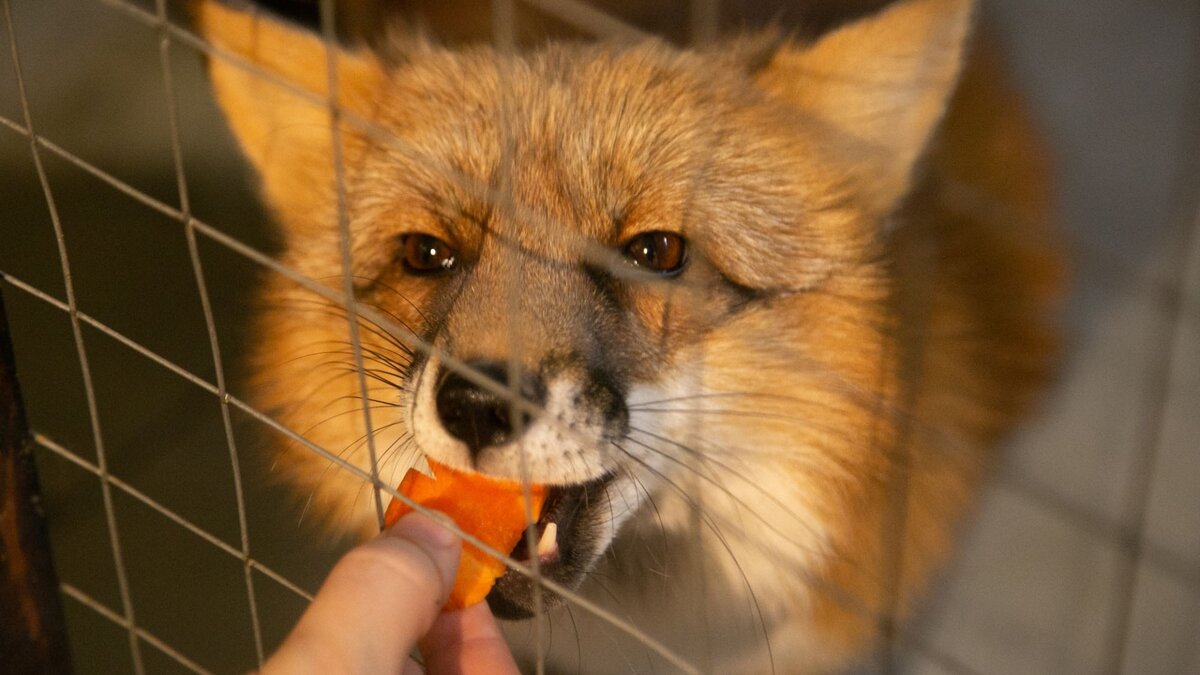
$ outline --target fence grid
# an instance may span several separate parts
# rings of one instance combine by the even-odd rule
[[[241,563],[257,662],[264,661],[264,644],[253,575],[256,571],[303,600],[312,600],[309,592],[253,557],[239,454],[231,415],[234,409],[283,434],[371,485],[377,519],[382,523],[384,495],[425,510],[380,480],[358,321],[375,321],[415,342],[415,348],[435,353],[449,366],[486,387],[498,386],[481,373],[426,344],[388,317],[356,303],[339,127],[355,121],[330,96],[319,101],[328,108],[336,179],[342,282],[338,291],[308,277],[193,216],[180,136],[178,101],[170,60],[177,47],[228,61],[311,98],[310,94],[210,45],[187,29],[170,22],[166,0],[155,0],[153,13],[129,0],[96,0],[128,15],[156,31],[179,204],[169,205],[38,134],[28,101],[10,0],[1,0],[23,119],[0,116],[0,125],[26,139],[54,232],[65,291],[65,302],[2,270],[0,280],[68,316],[81,373],[97,461],[91,462],[35,429],[36,445],[94,475],[100,485],[112,559],[116,571],[120,608],[111,608],[69,583],[62,583],[62,593],[126,630],[135,673],[145,673],[142,650],[145,643],[194,673],[208,673],[199,663],[138,625],[112,494],[114,487]],[[230,393],[198,239],[215,243],[270,272],[283,275],[345,310],[360,393],[370,461],[369,473],[311,442]],[[215,382],[207,381],[79,309],[66,240],[51,183],[43,163],[44,152],[60,158],[149,209],[177,221],[185,235],[215,372]],[[87,325],[217,398],[235,490],[239,541],[231,545],[110,472],[83,327]],[[1000,485],[1121,553],[1123,561],[1113,594],[1114,609],[1104,664],[1107,672],[1122,671],[1131,634],[1138,575],[1145,564],[1200,593],[1200,567],[1146,537],[1147,512],[1166,413],[1169,383],[1183,335],[1183,318],[1197,306],[1186,290],[1186,281],[1197,264],[1200,210],[1186,226],[1181,225],[1166,279],[1171,291],[1152,336],[1158,355],[1139,437],[1136,466],[1127,489],[1123,517],[1117,522],[1068,501],[1031,477],[1008,473],[997,474]],[[516,5],[527,4],[597,36],[628,40],[646,37],[639,29],[578,0],[517,0],[497,3],[493,21],[497,43],[512,45]],[[500,558],[509,567],[533,578],[537,589],[548,588],[642,642],[684,673],[701,670],[635,625],[541,576],[535,560],[530,568],[455,528],[461,537]],[[905,631],[888,632],[888,616],[877,617],[896,644],[926,657],[951,673],[974,673],[970,666]],[[690,5],[692,33],[697,43],[709,42],[716,37],[719,5],[715,0],[696,0]],[[329,92],[338,91],[333,0],[320,0]],[[511,399],[515,409],[539,410],[506,385],[497,392]],[[880,668],[891,670],[900,656],[888,653]],[[540,675],[544,667],[540,647],[536,666]]]

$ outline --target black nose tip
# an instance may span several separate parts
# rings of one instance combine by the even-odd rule
[[[480,387],[457,372],[443,369],[436,396],[436,409],[444,428],[452,435],[465,443],[473,456],[488,446],[501,445],[515,438],[517,429],[526,429],[532,420],[532,415],[525,411],[520,412],[520,425],[514,423],[512,402],[508,396]],[[509,388],[508,363],[474,362],[468,365],[503,388]],[[519,391],[524,400],[539,405],[544,404],[545,390],[536,376],[522,373]]]

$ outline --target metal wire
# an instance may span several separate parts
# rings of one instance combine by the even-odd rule
[[[164,641],[142,628],[128,622],[126,618],[71,584],[64,582],[59,585],[63,593],[77,601],[113,623],[131,632],[142,641],[152,645],[162,653],[189,670],[202,675],[206,675],[210,672],[176,650]]]
[[[67,299],[67,310],[71,325],[77,355],[80,364],[100,476],[104,478],[108,476],[107,461],[97,406],[96,397],[79,319],[71,270],[62,225],[48,177],[42,163],[27,96],[9,0],[3,0],[4,14],[16,81],[33,161],[53,226]],[[136,629],[136,623],[110,489],[106,481],[101,481],[102,495],[112,554],[115,566],[124,622],[128,629],[129,647],[135,671],[139,675],[144,671]]]
[[[98,466],[72,452],[40,432],[34,432],[34,441],[40,446],[94,474],[105,482],[112,485],[218,549],[235,558],[243,560],[251,569],[255,569],[304,600],[311,601],[314,596],[285,577],[259,561],[244,556],[241,551],[222,540],[124,481],[109,474],[102,474]]]
[[[197,219],[191,219],[190,224],[212,240],[273,271],[283,275],[307,289],[334,303],[343,303],[343,297],[328,287],[296,271],[261,252]],[[181,216],[175,209],[125,183],[42,138],[38,138],[39,143],[68,161],[159,212],[177,219]],[[825,594],[845,608],[876,621],[878,617],[855,598],[822,582],[806,569],[794,570],[816,590]],[[511,396],[511,391],[495,382],[485,375],[445,353],[437,354],[445,364],[485,389],[507,396]],[[359,474],[341,459],[256,411],[252,411],[252,415],[346,470]],[[360,315],[380,325],[387,326],[403,338],[408,329],[396,325],[391,319],[367,307],[360,307]],[[208,384],[149,351],[144,351],[146,356],[199,384]],[[513,404],[525,411],[535,413],[542,412],[536,405],[523,399],[514,399]],[[132,348],[140,350],[140,346],[114,332],[106,326],[96,323],[101,328]],[[22,133],[27,133],[20,126],[0,116],[0,123]],[[408,336],[417,349],[431,350],[431,346],[417,338]],[[380,486],[386,490],[396,494],[391,486]],[[237,402],[244,410],[251,411],[243,402]],[[567,427],[565,433],[578,433]]]
[[[204,235],[253,261],[285,276],[307,289],[340,306],[346,302],[345,296],[279,262],[273,258],[193,217],[188,223]],[[359,315],[390,330],[413,347],[437,355],[443,363],[482,388],[509,397],[512,392],[483,373],[448,354],[440,352],[386,316],[368,307],[359,307]],[[183,218],[179,211],[142,192],[40,137],[38,143],[117,189],[156,210],[175,219]],[[329,452],[236,399],[231,399],[237,406],[343,469],[369,481],[371,477]],[[794,571],[815,588],[849,610],[878,621],[871,611],[840,589],[829,587],[807,570]],[[157,362],[207,388],[212,386],[91,318],[85,317],[98,328]],[[659,654],[672,652],[628,622],[616,618],[618,629],[636,636]],[[546,580],[541,584],[576,602],[592,613],[601,612],[612,620],[616,616]],[[470,535],[459,530],[460,535],[501,559],[520,573],[530,573],[523,566],[480,543]],[[538,405],[524,399],[513,399],[513,405],[533,414],[543,412]],[[408,498],[397,493],[393,487],[376,482],[376,488],[384,490],[406,503],[411,502]],[[0,123],[23,134],[28,134],[20,125],[0,116]],[[563,426],[561,431],[574,436],[579,431]],[[671,654],[669,661],[679,660],[679,656]]]
[[[679,655],[626,620],[571,590],[543,577],[538,583],[623,632],[634,637],[685,673],[699,672]],[[335,466],[367,482],[371,482],[371,476],[338,455],[318,445],[241,400],[227,393],[221,399],[258,421],[283,434],[293,441],[316,453]],[[215,395],[217,391],[215,386],[83,312],[77,312],[78,320],[91,326],[152,361]],[[504,563],[508,568],[526,576],[533,576],[530,568],[451,523],[448,527],[464,540]],[[17,288],[63,311],[68,311],[67,305],[40,290],[9,274],[3,274],[0,278]],[[415,511],[428,515],[436,515],[431,510],[400,493],[392,486],[376,481],[375,487],[402,501]],[[189,529],[197,533],[204,530],[189,523]],[[252,558],[250,564],[262,568]],[[110,475],[104,484],[114,481]]]
[[[302,598],[312,599],[309,593],[251,557],[239,458],[230,420],[231,405],[283,433],[372,485],[377,515],[382,522],[382,492],[409,501],[379,480],[358,331],[358,318],[395,323],[355,304],[351,274],[350,246],[339,128],[342,121],[353,121],[336,103],[337,75],[332,2],[321,0],[323,36],[326,43],[329,97],[316,100],[329,108],[337,189],[343,277],[341,293],[292,270],[231,236],[192,217],[180,144],[175,91],[169,63],[172,41],[232,61],[311,100],[312,94],[217,49],[166,19],[165,0],[156,0],[156,13],[148,12],[126,0],[99,0],[127,13],[159,31],[160,50],[180,203],[178,208],[163,203],[38,135],[32,122],[19,60],[9,0],[2,0],[25,124],[0,116],[0,124],[27,138],[54,227],[66,293],[65,303],[15,277],[0,273],[1,279],[69,315],[77,354],[80,363],[97,457],[95,465],[39,433],[34,437],[39,445],[96,475],[100,481],[122,607],[118,613],[66,583],[63,592],[127,630],[135,671],[144,672],[138,641],[146,642],[195,673],[207,671],[137,625],[128,585],[110,486],[128,494],[215,547],[242,561],[258,660],[262,661],[263,647],[252,578],[254,569]],[[217,334],[196,239],[196,233],[288,278],[346,310],[363,402],[371,465],[369,474],[320,448],[228,393]],[[217,381],[212,384],[77,309],[66,245],[52,191],[41,160],[42,149],[51,152],[149,208],[183,223],[202,305]],[[81,325],[88,325],[219,398],[237,495],[240,547],[233,547],[109,473]],[[1017,478],[1000,480],[1052,512],[1071,515],[1071,524],[1127,552],[1127,563],[1118,597],[1118,622],[1111,632],[1121,637],[1108,662],[1111,673],[1119,670],[1128,636],[1139,564],[1151,565],[1197,589],[1200,570],[1145,539],[1146,507],[1158,444],[1156,431],[1141,446],[1139,466],[1127,500],[1126,522],[1114,525],[1105,518],[1057,501],[1052,491],[1042,494]],[[640,30],[576,0],[521,0],[579,28],[601,36],[632,40],[646,36]],[[535,580],[535,586],[552,589],[637,639],[686,672],[700,671],[635,626],[541,577],[535,564],[532,570],[459,530],[459,534]],[[1165,314],[1161,342],[1169,348],[1181,339],[1180,320],[1189,303],[1182,290],[1189,263],[1185,253],[1196,246],[1187,246],[1180,255],[1171,303]],[[707,42],[714,34],[718,3],[699,0],[693,4],[693,38]],[[948,671],[970,673],[971,668],[902,633],[897,640],[936,659]],[[514,40],[512,12],[497,11],[497,41]],[[496,383],[440,352],[449,367],[480,378],[479,386],[496,387]],[[500,387],[498,392],[512,399],[515,410],[531,406],[511,387]],[[1165,402],[1150,406],[1155,429],[1161,428]],[[1171,349],[1164,348],[1159,373],[1171,373]],[[1193,243],[1200,228],[1200,215],[1188,236]],[[1164,378],[1156,390],[1165,401]]]
[[[229,408],[223,362],[212,308],[192,221],[190,203],[180,134],[175,83],[170,62],[171,38],[165,0],[155,0],[158,19],[160,65],[165,86],[172,154],[177,181],[177,187],[180,204],[180,219],[184,226],[188,248],[210,345],[226,443],[228,449],[234,486],[235,502],[237,508],[243,572],[257,662],[261,666],[264,659],[262,632],[258,611],[257,595],[254,589],[244,492],[242,482],[240,461]]]
[[[328,97],[325,103],[328,111],[331,142],[331,159],[335,180],[336,208],[344,304],[355,368],[361,399],[361,404],[372,484],[380,484],[374,431],[359,327],[358,306],[354,293],[354,276],[352,260],[352,243],[347,210],[345,173],[341,127],[342,110],[339,104],[338,51],[333,0],[320,0],[320,20],[326,59]],[[384,525],[384,511],[380,491],[376,488],[372,492],[378,526],[382,529]]]
[[[595,37],[631,42],[651,37],[647,33],[633,26],[578,0],[520,0],[525,4],[535,7]]]
[[[82,312],[76,310],[75,315],[80,322],[89,325],[179,376],[219,397],[223,404],[236,407],[322,455],[342,469],[358,474],[357,469],[258,411],[183,368]],[[1027,496],[1052,513],[1069,515],[1071,526],[1107,540],[1110,545],[1118,545],[1128,537],[1125,529],[1101,515],[1089,512],[1085,507],[1063,503],[1049,490],[1039,490],[1033,482],[1002,474],[998,479],[999,484]],[[51,152],[156,212],[181,220],[182,212],[139,190],[44,138],[30,133],[28,129],[13,120],[0,116],[0,125],[31,139],[31,143]],[[261,265],[286,276],[335,302],[340,300],[337,294],[326,287],[283,265],[267,255],[192,217],[188,222],[193,230]],[[1200,571],[1152,542],[1146,541],[1143,532],[1143,562],[1195,587]],[[107,480],[228,553],[241,558],[241,553],[207,533],[129,486],[110,476]],[[67,313],[71,312],[70,306],[9,274],[4,274],[2,280]],[[311,599],[311,595],[282,576],[250,558],[246,562],[301,597]],[[914,642],[902,636],[900,641],[922,653],[939,657],[944,663],[955,663],[954,659],[926,645]],[[376,485],[379,489],[404,499],[387,485]],[[38,437],[39,444],[54,449],[46,437]],[[510,567],[521,568],[519,564],[500,555]],[[84,462],[84,467],[99,474],[98,468]],[[564,589],[551,588],[569,597],[574,595]],[[614,616],[615,624],[620,628],[623,621]],[[360,474],[363,479],[370,480],[370,474]],[[474,539],[468,534],[459,532],[469,540]]]
[[[513,321],[507,324],[508,356],[506,364],[508,411],[517,445],[525,523],[523,534],[533,580],[532,593],[534,642],[534,663],[535,675],[544,675],[545,667],[547,630],[543,598],[541,563],[538,548],[537,516],[533,513],[532,485],[524,426],[524,416],[516,402],[522,398],[522,341],[519,322]],[[500,167],[497,178],[498,192],[511,194],[513,141],[509,133],[514,113],[511,97],[506,95],[501,98],[500,112],[500,127],[503,131]],[[492,20],[496,48],[501,54],[510,55],[515,52],[515,1],[501,0],[494,4]],[[505,279],[504,299],[511,315],[517,313],[524,283],[523,270],[519,268]],[[497,211],[506,219],[514,218],[513,200],[509,198],[496,204]],[[511,91],[510,83],[505,82],[502,91]]]
[[[693,0],[689,3],[690,11],[690,22],[691,40],[693,45],[704,46],[715,42],[718,36],[720,15],[720,0]]]

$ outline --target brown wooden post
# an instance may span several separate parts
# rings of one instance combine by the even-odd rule
[[[54,568],[40,496],[33,454],[33,442],[27,424],[15,370],[14,355],[1,292],[0,295],[0,673],[67,673],[71,670],[57,577]]]

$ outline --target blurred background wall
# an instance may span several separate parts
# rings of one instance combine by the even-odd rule
[[[1184,0],[984,0],[986,21],[1000,36],[1055,156],[1061,227],[1072,250],[1074,283],[1063,318],[1069,350],[1063,377],[1038,419],[1015,438],[953,568],[920,613],[919,634],[942,658],[905,654],[904,667],[914,672],[1094,673],[1108,665],[1128,590],[1133,602],[1122,668],[1131,673],[1200,673],[1200,240],[1194,235],[1200,182],[1200,3]],[[9,0],[34,131],[47,141],[170,207],[179,205],[157,31],[112,0]],[[66,241],[80,310],[211,383],[216,376],[183,225],[43,147],[42,157]],[[240,551],[240,529],[228,447],[217,398],[90,326],[84,326],[109,471],[127,485]],[[46,439],[95,464],[97,454],[69,319],[64,312],[23,289],[27,284],[64,303],[66,297],[49,210],[33,165],[28,137],[0,125],[0,267],[31,424]],[[204,669],[242,671],[255,663],[242,562],[119,488],[112,493],[137,624]],[[191,213],[228,234],[268,253],[276,246],[250,175],[208,93],[199,55],[177,41],[169,50]],[[121,606],[99,480],[86,468],[43,446],[37,454],[59,574],[68,585],[111,609]],[[262,429],[234,412],[237,460],[244,473],[247,526],[252,557],[311,591],[345,542],[323,540],[305,524],[304,505],[278,486],[260,453]],[[244,391],[236,373],[259,267],[201,236],[198,243],[233,394]],[[131,670],[125,630],[72,595],[64,599],[78,671],[102,673]],[[780,16],[824,25],[880,3],[825,1],[806,12],[765,1],[722,3],[727,25]],[[267,649],[279,642],[305,601],[255,570],[252,577]],[[688,2],[610,4],[623,20],[683,39],[692,26]],[[24,127],[7,33],[0,31],[0,117]],[[488,31],[455,3],[425,2],[430,23],[457,28],[456,40]],[[548,13],[519,3],[521,35],[574,30]],[[178,661],[145,644],[142,650],[149,672],[180,671]],[[1148,485],[1144,523],[1135,522],[1139,480]],[[1131,576],[1126,574],[1131,541],[1140,542],[1141,554]],[[187,24],[178,3],[171,2],[172,17]],[[153,1],[125,2],[153,13]]]

